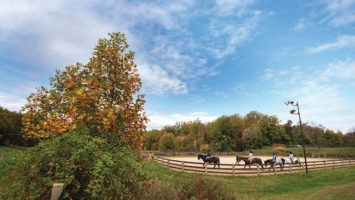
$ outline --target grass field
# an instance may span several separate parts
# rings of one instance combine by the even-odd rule
[[[228,189],[228,191],[235,192],[240,199],[283,199],[287,198],[288,200],[297,199],[351,199],[355,199],[355,166],[333,169],[328,169],[315,171],[311,171],[307,177],[304,172],[288,174],[283,174],[263,176],[218,176],[201,174],[197,174],[175,171],[160,165],[152,161],[144,161],[141,165],[142,171],[151,179],[156,179],[160,181],[161,185],[173,187],[178,183],[182,183],[194,177],[203,177],[217,181]],[[323,153],[337,155],[346,154],[351,155],[355,155],[355,148],[307,148],[307,153]],[[4,163],[4,160],[0,160],[0,165],[2,168],[0,171],[0,190],[9,187],[8,183],[9,179],[8,175],[17,160],[13,159],[11,163]],[[4,157],[14,157],[28,148],[16,147],[18,148],[0,147]],[[260,154],[267,155],[271,152],[275,151],[275,147],[270,147],[259,150],[255,150],[254,155]],[[296,148],[292,149],[285,149],[293,151],[296,154],[300,154],[303,148]]]
[[[299,173],[265,176],[239,176],[235,177],[231,176],[218,176],[199,174],[194,174],[175,171],[169,169],[152,162],[144,162],[142,167],[152,178],[156,178],[163,182],[163,184],[178,183],[195,176],[211,178],[222,183],[235,192],[242,199],[308,199],[354,199],[355,195],[355,167],[350,167],[317,171],[311,171],[307,177],[303,172]]]

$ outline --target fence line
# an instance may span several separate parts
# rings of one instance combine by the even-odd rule
[[[244,169],[244,165],[232,164],[220,164],[220,169],[216,164],[216,168],[213,164],[208,164],[204,165],[203,162],[193,162],[170,159],[158,156],[152,156],[152,159],[157,162],[172,169],[188,172],[201,173],[223,175],[256,175],[284,173],[290,173],[305,170],[303,162],[301,166],[294,164],[286,163],[282,170],[279,165],[274,165],[274,168],[269,167],[269,166],[262,169],[257,165],[251,165],[250,169],[247,165]],[[311,161],[307,162],[308,170],[330,169],[340,167],[344,167],[348,166],[355,165],[355,160],[351,159],[332,159],[334,160]]]

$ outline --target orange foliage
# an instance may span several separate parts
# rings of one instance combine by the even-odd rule
[[[93,55],[89,62],[85,66],[79,63],[74,66],[67,66],[63,72],[57,70],[55,77],[50,79],[50,85],[53,87],[49,90],[43,87],[37,90],[36,94],[31,94],[27,99],[27,103],[22,110],[24,114],[23,119],[24,131],[28,138],[37,138],[42,139],[55,137],[57,135],[72,131],[77,131],[84,128],[94,135],[100,135],[109,132],[115,132],[129,147],[140,150],[142,146],[142,136],[147,120],[143,108],[145,101],[143,95],[139,93],[142,84],[138,74],[137,67],[134,62],[134,53],[127,50],[128,46],[124,34],[118,33],[111,33],[109,39],[100,39]]]

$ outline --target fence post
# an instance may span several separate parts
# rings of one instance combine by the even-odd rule
[[[208,173],[207,166],[207,164],[204,164],[205,168],[205,173]]]
[[[326,170],[326,161],[324,159],[323,163],[324,161],[324,167]]]
[[[167,164],[170,169],[170,160],[168,160],[168,164]]]
[[[291,174],[291,163],[289,163],[289,171]]]
[[[314,161],[314,169],[316,169],[316,161]]]
[[[273,167],[274,171],[275,176],[276,174],[276,164],[275,162]]]
[[[51,199],[52,200],[58,200],[60,197],[63,191],[64,184],[62,183],[54,183],[52,188]]]
[[[257,165],[257,171],[258,177],[260,174],[260,172],[259,165]]]
[[[333,160],[333,168],[335,168],[335,160]]]
[[[182,162],[182,171],[184,171],[184,162]]]
[[[232,167],[233,175],[235,175],[235,165],[234,163]]]

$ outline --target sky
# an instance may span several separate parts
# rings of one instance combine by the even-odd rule
[[[0,0],[0,106],[12,111],[19,111],[22,106],[26,104],[26,98],[40,86],[49,87],[49,78],[54,76],[56,69],[63,70],[65,66],[79,63],[86,64],[91,56],[99,38],[105,38],[109,32],[123,32],[126,36],[131,50],[135,52],[135,59],[143,85],[141,90],[146,96],[145,110],[149,119],[148,130],[174,124],[180,122],[199,120],[203,122],[210,122],[223,115],[237,114],[244,116],[251,111],[257,111],[269,115],[276,115],[283,124],[289,119],[297,123],[299,116],[288,113],[294,107],[283,104],[290,100],[299,102],[302,122],[326,127],[335,131],[339,130],[345,133],[355,128],[355,0],[278,0],[208,0],[147,1],[133,0]]]

